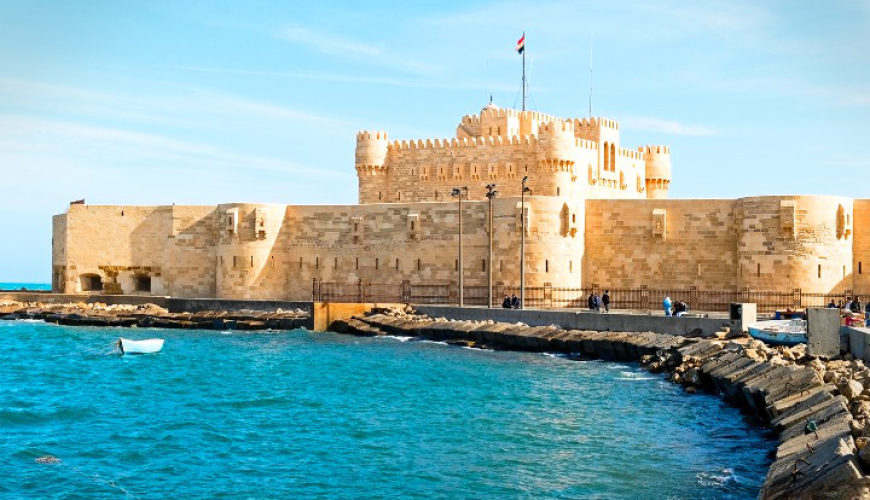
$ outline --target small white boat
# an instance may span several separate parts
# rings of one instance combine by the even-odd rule
[[[791,346],[807,342],[807,326],[805,320],[797,319],[791,319],[787,320],[779,320],[763,321],[757,322],[748,326],[749,334],[754,338],[772,345],[778,345]]]
[[[158,353],[162,348],[165,340],[156,338],[137,341],[123,338],[119,338],[117,344],[122,354],[141,354]]]

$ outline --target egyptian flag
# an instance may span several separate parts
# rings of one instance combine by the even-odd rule
[[[525,40],[525,36],[523,33],[523,35],[519,40],[517,43],[516,50],[520,55],[524,52]]]

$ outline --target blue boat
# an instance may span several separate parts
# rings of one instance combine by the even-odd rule
[[[757,322],[748,326],[749,335],[770,345],[775,345],[792,346],[803,343],[807,343],[807,326],[806,321],[799,319],[790,319],[788,320],[774,320]]]

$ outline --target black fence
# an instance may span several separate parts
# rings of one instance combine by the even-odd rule
[[[590,295],[609,291],[612,309],[648,311],[661,309],[665,297],[685,302],[695,311],[723,312],[729,310],[729,305],[735,302],[756,303],[760,312],[770,313],[779,310],[826,306],[831,302],[837,303],[852,295],[851,289],[841,293],[809,293],[797,288],[789,292],[758,291],[747,289],[733,291],[690,289],[671,289],[643,287],[636,289],[607,288],[599,286],[576,288],[545,286],[525,287],[525,306],[531,308],[586,309]],[[371,283],[367,281],[352,283],[327,282],[315,279],[312,288],[312,300],[322,302],[376,302],[430,304],[459,304],[458,286],[454,283],[440,284],[413,284],[408,281],[396,284]],[[462,303],[473,306],[484,306],[488,303],[487,285],[465,285]],[[516,288],[510,288],[500,283],[493,285],[493,305],[499,308],[505,294],[519,293]]]

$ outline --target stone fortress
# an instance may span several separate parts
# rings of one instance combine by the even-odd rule
[[[468,187],[468,198],[462,202],[464,280],[467,286],[487,285],[487,268],[492,265],[493,281],[512,291],[520,288],[520,228],[525,227],[526,286],[566,287],[696,289],[717,291],[846,292],[870,295],[870,201],[827,196],[769,196],[734,199],[666,199],[671,179],[670,149],[663,145],[622,148],[618,123],[604,118],[564,119],[536,112],[501,109],[491,103],[478,114],[462,117],[453,139],[389,141],[386,131],[358,133],[355,162],[359,180],[359,205],[305,206],[229,202],[218,206],[99,206],[76,204],[53,218],[53,291],[279,300],[311,300],[313,282],[432,285],[454,285],[458,279],[458,203],[451,193],[455,187]],[[493,203],[494,260],[488,263],[488,184],[496,184],[499,192]],[[530,189],[522,209],[520,196],[525,175]]]

